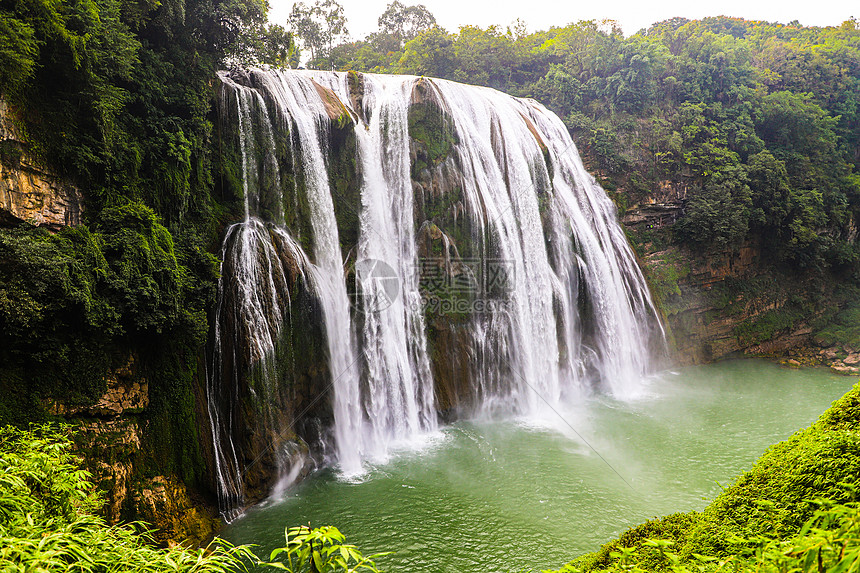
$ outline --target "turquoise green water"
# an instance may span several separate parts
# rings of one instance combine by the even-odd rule
[[[533,419],[459,422],[442,430],[418,450],[397,454],[387,463],[373,467],[359,480],[342,481],[332,470],[319,473],[278,499],[258,506],[228,527],[223,536],[232,542],[261,544],[261,555],[282,542],[285,525],[335,525],[366,554],[381,551],[395,551],[378,562],[386,572],[515,572],[556,568],[577,555],[594,550],[630,526],[658,515],[701,508],[754,462],[767,447],[812,422],[856,381],[818,369],[789,370],[767,362],[744,360],[679,370],[650,380],[641,398],[624,402],[605,397],[591,397],[578,406],[547,412]]]

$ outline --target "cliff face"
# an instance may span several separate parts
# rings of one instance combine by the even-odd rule
[[[164,545],[172,540],[206,541],[214,534],[219,522],[198,496],[187,488],[175,475],[160,475],[145,466],[147,428],[154,422],[149,417],[150,394],[148,381],[142,376],[138,362],[133,355],[115,356],[115,366],[105,374],[105,393],[88,404],[65,404],[55,401],[45,401],[42,405],[45,414],[76,426],[76,444],[105,499],[101,513],[110,524],[125,520],[144,520],[157,528],[155,540]],[[13,121],[14,111],[0,98],[0,227],[14,227],[26,223],[58,232],[64,226],[81,224],[83,196],[79,189],[39,165],[27,151],[27,144]]]
[[[149,403],[149,384],[141,375],[134,356],[129,356],[125,362],[110,371],[106,379],[107,387],[106,393],[92,404],[71,406],[56,402],[45,403],[45,409],[52,415],[61,417],[76,427],[75,438],[77,448],[84,457],[94,483],[104,495],[105,503],[101,513],[109,523],[114,524],[124,520],[142,520],[156,527],[155,541],[164,545],[178,540],[194,544],[204,543],[215,534],[220,523],[208,506],[175,475],[150,475],[141,467],[147,425],[152,423],[145,414]]]
[[[682,214],[684,191],[667,187],[656,192],[643,203],[627,209],[621,219],[639,252],[641,265],[669,330],[676,361],[681,364],[700,364],[725,358],[735,354],[782,356],[789,365],[798,366],[802,363],[830,365],[837,372],[852,374],[858,371],[852,362],[856,349],[849,345],[837,344],[815,334],[840,306],[835,286],[821,276],[795,275],[788,270],[776,268],[755,242],[749,242],[735,249],[695,252],[681,245],[672,245],[670,227]]]
[[[0,98],[0,224],[8,225],[22,220],[38,226],[45,226],[54,230],[66,225],[77,225],[81,223],[82,196],[79,190],[43,168],[26,152],[26,147],[20,133],[12,121],[12,109]]]

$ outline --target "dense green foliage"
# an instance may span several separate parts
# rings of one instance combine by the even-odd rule
[[[843,559],[857,560],[860,546],[860,505],[857,501],[855,484],[860,467],[860,387],[856,386],[839,400],[813,425],[769,449],[752,468],[718,496],[704,511],[673,515],[632,528],[594,554],[586,556],[572,563],[565,571],[638,571],[642,570],[705,571],[824,571],[818,568],[818,552],[820,548],[822,560],[834,563]]]
[[[754,552],[718,558],[694,553],[691,559],[685,559],[674,551],[675,542],[663,539],[649,539],[637,547],[623,547],[611,553],[614,562],[604,571],[640,573],[663,570],[679,573],[709,572],[818,573],[825,571],[855,571],[860,565],[860,503],[854,501],[843,504],[834,504],[828,500],[816,500],[820,507],[796,536],[786,540],[760,538]],[[544,573],[575,573],[583,570],[574,562],[555,572]]]
[[[265,28],[265,0],[185,0],[121,2],[117,0],[19,0],[0,3],[0,60],[1,73],[9,75],[0,85],[1,95],[17,108],[34,152],[53,168],[74,181],[88,193],[90,212],[129,198],[143,200],[168,222],[171,230],[193,223],[206,223],[213,207],[210,193],[212,185],[210,169],[212,126],[209,117],[211,83],[217,69],[231,63],[283,62],[283,48],[290,49],[292,38],[279,27]]]
[[[219,572],[236,571],[243,567],[243,560],[254,558],[247,548],[213,544],[206,548],[191,550],[179,546],[169,549],[157,549],[148,544],[148,530],[140,523],[110,527],[92,513],[102,503],[89,481],[89,474],[79,468],[79,460],[71,454],[71,443],[66,430],[58,431],[48,426],[39,426],[23,432],[7,425],[0,428],[0,571],[72,572]]]
[[[138,202],[104,209],[93,225],[65,229],[54,235],[40,229],[20,228],[0,231],[0,350],[0,362],[16,365],[22,378],[32,385],[73,403],[85,403],[96,398],[104,391],[103,374],[110,365],[111,351],[115,345],[156,339],[164,333],[188,333],[188,338],[196,345],[204,339],[207,328],[205,308],[214,297],[211,286],[216,276],[215,259],[199,249],[186,249],[179,258],[171,235],[150,209]]]
[[[344,536],[335,527],[327,526],[314,529],[299,527],[287,530],[285,547],[273,551],[268,562],[261,562],[247,546],[234,547],[218,539],[206,548],[191,550],[178,545],[168,549],[156,549],[149,542],[149,531],[144,524],[136,523],[110,527],[92,513],[101,505],[100,493],[94,491],[88,472],[79,468],[81,460],[73,455],[69,428],[40,425],[23,431],[10,426],[0,426],[0,572],[126,572],[227,572],[246,571],[248,565],[289,571],[293,573],[349,573],[361,570],[379,573],[373,561],[376,556],[364,557],[355,546],[346,544]]]
[[[622,188],[628,193],[615,196],[624,207],[648,196],[664,199],[666,188],[685,203],[684,215],[674,227],[674,239],[698,249],[733,248],[748,238],[759,238],[773,260],[798,268],[856,270],[858,261],[851,230],[860,210],[860,178],[854,164],[860,159],[860,25],[851,19],[838,28],[814,28],[719,17],[693,21],[678,18],[656,24],[626,39],[612,22],[586,21],[529,34],[521,24],[507,29],[466,26],[454,34],[433,25],[431,17],[405,42],[380,19],[380,31],[361,41],[344,43],[331,49],[330,61],[337,69],[427,75],[494,87],[516,95],[535,97],[563,117],[592,168],[610,192]],[[385,13],[404,12],[406,7],[394,2]]]
[[[0,2],[0,96],[8,103],[24,141],[20,149],[4,146],[0,159],[14,169],[23,153],[78,187],[83,192],[85,225],[53,234],[26,225],[0,230],[0,423],[22,424],[47,417],[45,405],[55,401],[68,405],[92,403],[104,392],[107,372],[135,358],[136,374],[149,382],[146,434],[136,469],[139,474],[177,473],[189,484],[200,483],[203,468],[194,410],[193,385],[208,327],[207,315],[215,299],[218,263],[212,255],[220,227],[236,208],[237,197],[217,195],[213,162],[217,136],[211,108],[216,70],[233,65],[260,63],[284,66],[296,53],[291,35],[281,27],[266,25],[266,0],[4,0]]]

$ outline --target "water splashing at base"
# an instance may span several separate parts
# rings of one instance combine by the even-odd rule
[[[617,220],[613,204],[584,168],[561,120],[534,101],[514,98],[489,89],[424,78],[336,73],[252,70],[241,74],[222,73],[221,119],[226,131],[236,133],[246,219],[226,231],[208,394],[216,471],[223,507],[241,507],[248,464],[258,463],[240,448],[241,387],[249,369],[258,373],[253,395],[264,435],[281,436],[292,422],[271,405],[294,380],[281,374],[276,350],[291,326],[292,295],[298,283],[318,302],[331,394],[331,429],[321,433],[332,443],[335,460],[344,475],[360,475],[366,462],[385,460],[391,448],[437,429],[437,409],[530,414],[598,388],[619,397],[634,396],[664,338],[647,287]],[[443,311],[428,306],[428,286],[435,277],[448,286],[468,286],[463,299],[434,299]],[[296,451],[283,446],[273,465],[294,480]]]

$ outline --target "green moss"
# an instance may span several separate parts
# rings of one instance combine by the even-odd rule
[[[19,164],[22,156],[22,152],[20,146],[17,142],[9,140],[0,140],[0,163],[13,167],[17,167]]]
[[[451,213],[451,209],[454,205],[462,200],[462,188],[458,186],[453,189],[436,197],[430,197],[425,201],[424,212],[424,216],[426,220],[433,221],[438,224],[453,223],[453,217]]]
[[[136,472],[140,477],[153,477],[157,475],[178,475],[188,487],[199,487],[203,485],[203,478],[206,468],[200,447],[193,389],[195,376],[199,376],[197,360],[197,344],[190,343],[191,339],[199,343],[193,336],[189,336],[178,329],[177,339],[190,341],[177,347],[173,342],[163,341],[150,347],[141,358],[144,373],[149,383],[150,403],[146,412],[148,422],[145,426]]]
[[[647,281],[657,304],[663,311],[665,315],[672,315],[676,314],[685,308],[684,303],[681,299],[682,292],[680,282],[691,274],[690,263],[676,252],[666,251],[650,258],[644,268]]]
[[[117,315],[113,306],[99,290],[110,270],[101,252],[99,238],[84,227],[54,235],[26,227],[0,231],[0,361],[3,365],[0,384],[17,388],[20,393],[59,398],[76,404],[92,400],[104,391],[103,375],[110,364],[110,346],[119,329],[116,323]],[[0,402],[5,402],[9,395],[0,396]],[[24,400],[28,405],[36,398]],[[11,403],[5,410],[15,409]]]
[[[345,261],[351,249],[358,244],[359,230],[359,213],[361,212],[360,179],[357,172],[356,163],[357,151],[352,119],[346,128],[340,129],[332,129],[328,154],[329,180],[343,257]]]
[[[624,229],[628,239],[635,252],[640,256],[652,252],[659,252],[669,249],[671,244],[671,231],[669,226],[647,228],[644,224],[634,227],[625,227]],[[619,207],[619,212],[624,212],[623,208]]]
[[[452,119],[435,103],[422,102],[411,105],[408,114],[408,129],[410,137],[416,142],[416,158],[412,165],[412,179],[418,179],[418,175],[425,169],[430,168],[444,161],[449,155],[458,141],[458,137],[454,129]]]
[[[837,313],[823,318],[816,326],[815,342],[823,346],[849,346],[860,349],[860,299],[851,297]]]
[[[743,322],[734,328],[734,333],[742,345],[749,346],[762,343],[773,339],[780,334],[792,330],[807,316],[802,309],[789,304],[781,308],[767,311]]]
[[[177,242],[151,210],[136,202],[103,210],[93,227],[66,228],[55,236],[27,227],[0,231],[0,384],[0,422],[20,424],[49,417],[43,407],[48,400],[69,404],[92,404],[106,391],[106,373],[134,347],[142,360],[142,374],[149,382],[150,405],[144,413],[146,419],[142,467],[144,473],[174,473],[190,484],[199,482],[204,468],[197,439],[192,388],[197,366],[197,354],[205,341],[208,326],[205,311],[215,299],[216,260],[203,249],[199,235],[179,234]]]
[[[763,273],[752,277],[727,277],[712,287],[708,292],[708,299],[712,307],[720,310],[721,316],[734,316],[745,312],[749,303],[754,300],[765,301],[764,304],[772,304],[786,300],[792,294],[787,285],[783,284],[780,277],[773,273]]]

